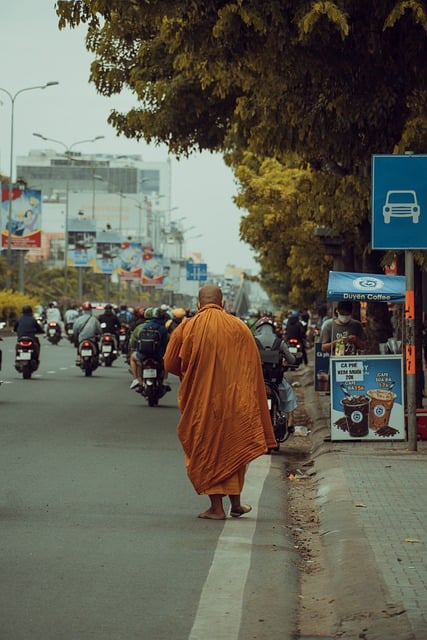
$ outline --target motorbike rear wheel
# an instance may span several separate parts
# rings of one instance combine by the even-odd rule
[[[277,444],[273,451],[280,451],[280,444],[286,439],[287,431],[287,425],[286,418],[282,413],[280,409],[280,397],[277,389],[272,385],[266,382],[265,386],[269,405],[270,416]]]
[[[24,366],[22,371],[23,379],[30,379],[32,371],[30,365],[28,364]]]

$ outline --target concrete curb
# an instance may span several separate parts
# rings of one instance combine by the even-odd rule
[[[339,443],[324,442],[324,438],[330,435],[329,406],[329,396],[321,396],[314,391],[312,370],[307,370],[300,379],[304,389],[304,403],[306,412],[311,420],[312,453],[316,475],[316,498],[318,503],[321,539],[330,576],[331,596],[334,600],[337,619],[333,637],[353,639],[380,640],[391,638],[398,640],[416,640],[403,606],[398,606],[392,602],[381,572],[377,566],[358,511],[353,502],[348,484],[337,453],[340,447]]]

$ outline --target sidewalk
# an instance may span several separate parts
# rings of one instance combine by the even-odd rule
[[[325,442],[325,438],[330,435],[329,396],[317,394],[314,390],[312,365],[295,377],[302,386],[304,408],[311,420],[311,455],[314,461],[316,502],[318,506],[320,537],[330,576],[330,586],[337,618],[332,637],[373,640],[427,640],[427,442],[418,442],[418,452],[408,452],[406,442]]]

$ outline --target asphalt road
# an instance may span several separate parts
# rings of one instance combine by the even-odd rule
[[[179,415],[176,403],[177,380],[172,378],[172,390],[156,408],[149,408],[142,397],[128,389],[131,377],[122,358],[110,368],[99,367],[89,379],[74,365],[75,351],[65,339],[55,347],[42,338],[41,365],[31,380],[23,380],[13,367],[15,338],[6,338],[0,343],[3,353],[0,394],[0,640],[204,640],[293,639],[297,604],[297,557],[286,523],[286,485],[283,480],[284,454],[261,457],[249,467],[244,499],[255,507],[248,517],[217,522],[198,520],[195,515],[206,508],[208,498],[196,495],[186,476],[181,448],[175,433]]]

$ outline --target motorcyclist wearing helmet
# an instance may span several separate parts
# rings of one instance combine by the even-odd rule
[[[296,360],[295,356],[290,352],[286,342],[277,336],[275,324],[271,318],[264,316],[258,320],[255,326],[254,333],[255,340],[265,349],[274,349],[278,348],[284,359],[290,364],[294,364]],[[287,414],[288,418],[288,425],[293,427],[294,421],[294,417],[293,413],[297,406],[297,400],[296,395],[292,387],[283,375],[281,382],[278,385],[279,394],[281,403],[280,410]]]
[[[49,322],[54,322],[58,323],[62,331],[64,330],[61,313],[59,308],[57,302],[53,301],[54,302],[50,302],[46,311],[46,323],[49,324]]]
[[[99,348],[98,341],[102,333],[100,322],[96,317],[92,315],[92,306],[90,302],[84,302],[82,305],[82,314],[75,320],[73,328],[73,344],[78,350],[80,343],[84,340],[88,339],[93,341],[99,353]],[[78,356],[77,358],[76,364],[80,364]]]
[[[14,330],[17,334],[18,339],[27,336],[33,339],[35,345],[35,349],[37,360],[39,359],[40,347],[40,343],[37,334],[43,334],[45,329],[36,321],[33,315],[33,311],[31,305],[25,304],[22,309],[22,315],[18,317],[14,325]]]
[[[110,304],[106,304],[104,308],[104,313],[98,316],[98,320],[100,324],[103,333],[110,333],[113,335],[115,344],[114,348],[117,351],[119,332],[121,324],[113,309],[113,306]]]
[[[132,314],[128,309],[126,305],[127,304],[121,304],[117,316],[120,323],[125,323],[129,324],[132,320],[133,318]]]
[[[286,335],[286,339],[294,338],[300,341],[301,346],[302,358],[305,365],[309,364],[306,350],[305,346],[306,334],[307,327],[304,326],[300,319],[300,315],[298,311],[292,311],[289,316],[287,322],[285,331]]]
[[[136,389],[142,384],[142,380],[138,375],[138,361],[142,360],[137,351],[137,347],[139,335],[143,328],[152,328],[159,331],[161,341],[159,346],[159,350],[157,356],[160,360],[163,358],[169,338],[169,333],[165,325],[169,317],[166,309],[160,307],[152,309],[146,309],[144,314],[146,321],[136,327],[131,335],[130,342],[131,355],[130,358],[130,367],[134,377],[131,385],[131,389]],[[165,386],[165,391],[169,391],[171,387]]]

